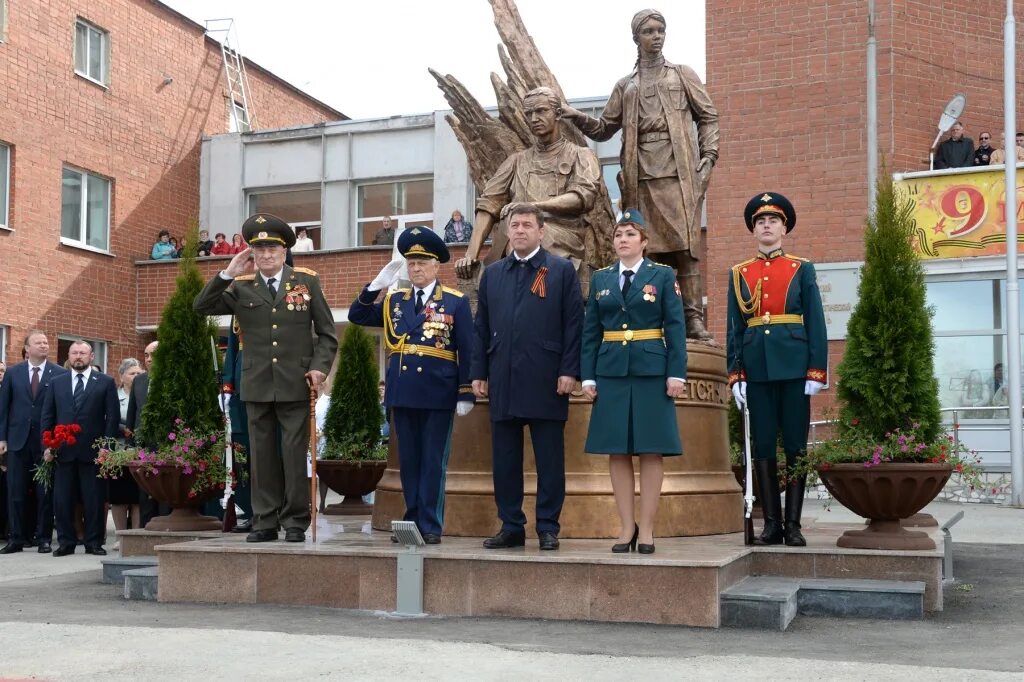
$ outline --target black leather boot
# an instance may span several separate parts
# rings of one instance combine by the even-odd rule
[[[806,476],[790,476],[787,484],[785,498],[785,527],[784,538],[786,546],[796,546],[801,547],[806,546],[806,541],[801,532],[801,526],[800,522],[806,487]]]
[[[782,544],[784,537],[784,532],[782,521],[781,499],[778,486],[778,466],[775,459],[754,461],[758,491],[762,503],[764,519],[764,526],[761,535],[755,539],[754,545],[773,545]]]

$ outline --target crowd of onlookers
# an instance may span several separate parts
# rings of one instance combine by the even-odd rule
[[[933,169],[943,169],[971,167],[1006,164],[1006,154],[1004,134],[1000,136],[1000,147],[996,148],[992,146],[992,133],[986,130],[980,131],[978,144],[976,148],[973,140],[964,134],[965,129],[962,123],[958,121],[952,127],[948,138],[937,146],[934,152]],[[1015,150],[1017,162],[1024,161],[1024,132],[1017,132]]]
[[[234,255],[248,247],[240,233],[235,233],[229,242],[225,233],[216,233],[212,241],[209,237],[209,230],[200,230],[197,257],[212,256]],[[157,241],[153,244],[150,255],[151,260],[168,260],[181,258],[185,250],[185,239],[178,240],[167,230],[160,230]],[[473,225],[465,220],[460,210],[454,210],[441,235],[446,243],[468,243],[472,235]],[[382,219],[382,227],[376,232],[372,241],[373,245],[393,245],[397,232],[392,216],[387,216]],[[317,251],[313,239],[309,236],[307,227],[299,226],[296,230],[296,243],[292,251],[298,253]]]

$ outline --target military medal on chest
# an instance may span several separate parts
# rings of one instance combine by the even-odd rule
[[[304,311],[308,309],[308,305],[311,298],[308,288],[303,283],[291,288],[290,283],[286,285],[286,292],[285,299],[288,311],[295,310]]]
[[[649,302],[655,302],[656,298],[657,290],[655,286],[651,284],[648,284],[643,286],[643,300]]]

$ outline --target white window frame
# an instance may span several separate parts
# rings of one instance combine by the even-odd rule
[[[355,232],[353,236],[352,243],[357,246],[369,246],[373,244],[363,242],[362,237],[364,223],[380,221],[385,217],[391,217],[397,238],[407,225],[431,223],[431,228],[437,233],[438,227],[434,224],[435,216],[433,210],[429,212],[409,214],[398,213],[399,209],[396,205],[395,212],[387,215],[365,216],[359,218],[359,192],[361,188],[379,185],[392,185],[405,184],[430,180],[433,184],[434,176],[428,176],[397,179],[378,182],[368,182],[358,183],[355,187],[355,194],[354,209],[355,217],[353,221]],[[443,238],[443,228],[441,234]]]
[[[66,245],[110,255],[111,221],[111,205],[113,181],[109,178],[65,164],[62,168],[62,184],[64,171],[70,171],[79,174],[82,178],[82,185],[80,211],[79,238],[75,239],[61,234],[60,243]],[[99,248],[88,244],[86,236],[87,230],[87,224],[88,190],[89,184],[87,180],[89,176],[105,181],[107,186],[105,230],[106,238],[105,248]],[[63,184],[62,186],[62,207],[63,205]],[[63,215],[60,223],[63,227]]]
[[[9,337],[9,333],[10,327],[6,325],[0,325],[0,362],[6,363],[6,349]],[[0,0],[1,4],[4,0]]]
[[[0,0],[0,43],[6,42],[7,22],[7,0]]]
[[[251,132],[251,121],[249,120],[244,106],[230,98],[226,98],[227,112],[227,133]]]
[[[12,146],[0,141],[0,148],[5,149],[5,157],[3,162],[0,166],[0,175],[4,180],[4,190],[0,195],[0,229],[11,230],[10,225],[10,185],[11,173],[10,175]],[[1,3],[5,0],[0,0]]]
[[[74,73],[107,89],[109,82],[110,40],[109,32],[94,24],[78,16],[75,22],[73,49]],[[100,53],[100,73],[98,78],[88,72],[89,64],[88,65],[89,46],[93,38],[93,34],[97,34],[101,40]],[[79,26],[85,27],[87,42],[84,52],[86,64],[80,66],[77,62],[78,48],[78,30]]]
[[[89,342],[92,346],[94,354],[94,364],[98,365],[104,373],[107,373],[107,365],[109,346],[109,342],[78,335],[58,334],[58,349],[61,340],[71,342],[80,339]]]

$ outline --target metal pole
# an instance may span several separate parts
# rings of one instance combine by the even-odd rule
[[[1022,430],[1020,315],[1019,311],[1020,299],[1017,259],[1017,230],[1016,154],[1010,151],[1005,162],[1005,187],[1007,295],[1007,359],[1009,391],[1009,421],[1012,487],[1010,503],[1015,506],[1024,506],[1024,434]],[[1006,145],[1013,145],[1016,138],[1015,27],[1013,0],[1007,0],[1007,11],[1004,27],[1004,120]]]
[[[874,215],[876,203],[876,194],[878,163],[877,85],[877,44],[875,36],[875,5],[874,0],[868,0],[868,22],[867,63],[867,174],[868,196],[868,215],[870,220]]]

